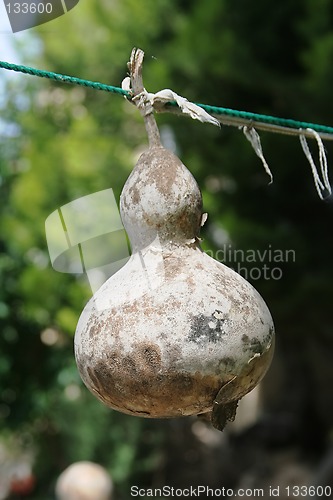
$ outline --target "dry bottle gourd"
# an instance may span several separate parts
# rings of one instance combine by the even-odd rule
[[[121,217],[131,243],[132,255],[128,262],[100,288],[84,309],[78,324],[75,337],[75,355],[80,374],[86,386],[106,405],[121,412],[138,416],[164,418],[204,414],[210,417],[215,427],[222,429],[227,420],[233,420],[238,400],[254,388],[265,374],[270,364],[274,347],[274,329],[270,312],[258,292],[236,272],[204,253],[200,247],[199,233],[206,216],[203,212],[201,192],[193,176],[176,155],[162,147],[152,112],[143,109],[150,145],[140,158],[124,186],[120,200]]]

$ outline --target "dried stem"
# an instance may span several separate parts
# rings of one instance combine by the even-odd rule
[[[161,147],[161,143],[160,136],[154,115],[154,110],[152,105],[146,96],[146,92],[144,88],[142,74],[142,68],[144,56],[144,52],[140,49],[134,48],[132,51],[130,61],[128,65],[131,81],[131,86],[133,93],[133,97],[132,99],[140,111],[143,116],[148,137],[149,145],[151,147]]]

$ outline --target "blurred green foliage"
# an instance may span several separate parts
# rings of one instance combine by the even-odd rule
[[[7,83],[7,100],[1,116],[5,124],[0,141],[0,227],[0,439],[2,432],[29,433],[37,451],[36,473],[40,498],[51,497],[56,476],[70,463],[81,459],[95,460],[107,467],[113,477],[120,495],[128,490],[128,484],[152,484],[163,467],[163,452],[167,427],[165,423],[133,418],[107,410],[81,384],[74,361],[72,343],[77,320],[91,292],[84,277],[54,272],[49,263],[44,227],[46,217],[62,205],[87,194],[112,187],[118,200],[122,187],[146,141],[142,119],[133,106],[118,96],[18,75]],[[29,46],[19,48],[30,65],[119,86],[127,71],[126,65],[133,45],[145,50],[144,82],[149,92],[169,88],[194,101],[331,125],[330,99],[333,80],[332,51],[333,6],[328,0],[282,0],[268,6],[264,0],[249,3],[244,0],[155,0],[110,2],[93,0],[81,3],[71,13],[31,32],[41,42],[41,54],[30,59]],[[330,431],[333,402],[323,391],[333,379],[327,360],[319,345],[332,346],[332,289],[333,277],[332,200],[320,202],[314,187],[309,166],[296,139],[262,133],[263,150],[275,177],[271,186],[257,157],[240,131],[222,126],[222,130],[181,117],[160,115],[157,123],[173,128],[180,156],[201,185],[209,219],[203,233],[205,248],[217,250],[221,242],[216,235],[222,228],[236,248],[266,249],[270,243],[274,248],[295,250],[297,261],[284,263],[282,280],[260,280],[253,283],[269,304],[277,327],[279,352],[291,354],[286,361],[286,378],[294,376],[296,369],[290,358],[297,356],[297,377],[304,377],[311,390],[307,396],[325,436]],[[41,335],[47,328],[57,333],[53,345],[43,344]],[[288,399],[284,393],[270,399],[271,408],[280,409]],[[332,163],[332,146],[327,144],[328,159]],[[319,382],[323,390],[314,390]]]

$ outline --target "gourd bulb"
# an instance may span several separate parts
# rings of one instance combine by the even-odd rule
[[[133,252],[129,261],[98,290],[81,315],[75,335],[75,351],[78,368],[85,384],[100,400],[110,407],[128,414],[147,417],[172,417],[212,413],[213,424],[221,429],[227,420],[232,420],[238,400],[255,387],[265,374],[272,357],[274,341],[274,328],[268,308],[256,290],[237,273],[205,254],[200,247],[199,232],[203,216],[201,192],[193,176],[176,156],[162,147],[151,147],[140,158],[123,189],[120,202],[121,216],[131,242]]]

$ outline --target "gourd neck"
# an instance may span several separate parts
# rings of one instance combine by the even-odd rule
[[[132,249],[141,249],[151,244],[156,240],[160,245],[185,245],[194,243],[199,235],[202,216],[202,199],[200,190],[193,176],[178,158],[171,152],[161,147],[146,150],[140,158],[124,186],[120,201],[120,211],[123,223],[131,241]]]

